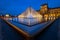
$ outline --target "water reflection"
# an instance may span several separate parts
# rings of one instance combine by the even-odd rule
[[[42,21],[43,19],[38,20],[40,19],[38,18],[20,18],[16,17],[14,18],[3,18],[6,20],[14,21],[20,23],[27,25],[32,25],[44,22]],[[44,21],[50,21],[55,20],[55,17],[51,17],[47,18],[47,16]]]
[[[5,18],[5,20],[9,20],[13,21],[24,24],[28,25],[32,25],[42,22],[38,20],[40,19],[35,18]]]

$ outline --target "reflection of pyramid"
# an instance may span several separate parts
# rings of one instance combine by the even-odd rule
[[[20,15],[18,17],[20,22],[27,25],[33,25],[38,23],[42,21],[42,15],[41,15],[33,9],[32,9],[30,6],[27,10]]]

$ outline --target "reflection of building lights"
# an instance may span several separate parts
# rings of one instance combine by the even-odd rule
[[[12,18],[9,18],[9,20],[12,20]]]
[[[7,20],[11,19],[9,17],[11,16],[8,14],[6,14],[4,19]]]

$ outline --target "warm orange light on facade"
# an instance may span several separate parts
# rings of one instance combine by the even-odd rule
[[[46,14],[44,16],[46,22],[48,19],[48,14]]]

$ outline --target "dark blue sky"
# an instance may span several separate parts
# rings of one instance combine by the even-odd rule
[[[12,15],[17,15],[21,13],[27,9],[25,8],[29,8],[27,7],[32,6],[35,10],[39,10],[40,9],[40,5],[45,4],[43,3],[47,3],[49,8],[51,8],[60,7],[60,0],[0,0],[0,14],[4,14],[4,16],[7,12],[8,13]]]

